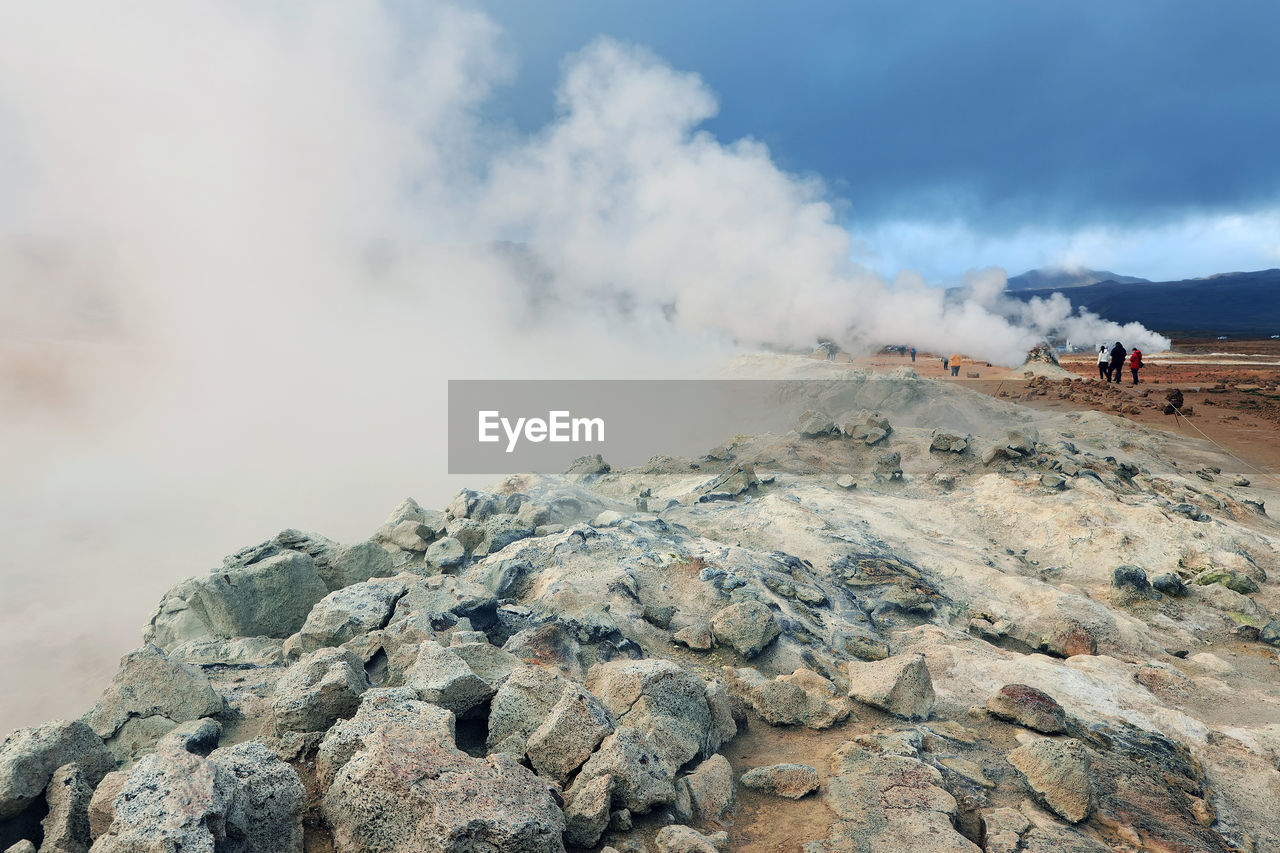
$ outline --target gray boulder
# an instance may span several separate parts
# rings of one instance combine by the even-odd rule
[[[407,498],[398,505],[374,534],[372,541],[393,551],[414,550],[421,551],[427,544],[442,535],[446,520],[445,514],[437,511],[424,510],[413,498]],[[402,543],[410,547],[402,547]]]
[[[790,675],[767,679],[754,669],[747,667],[732,671],[732,682],[734,689],[743,695],[763,721],[771,725],[799,725],[818,730],[825,729],[848,718],[852,711],[850,700],[838,693],[834,683],[810,670],[798,669]]]
[[[930,452],[942,452],[963,453],[969,448],[969,438],[947,433],[935,433],[932,437],[929,448]]]
[[[805,412],[799,417],[795,429],[801,436],[810,437],[828,435],[836,431],[836,425],[832,418],[822,412],[810,410]]]
[[[569,682],[557,673],[537,666],[523,664],[515,667],[491,700],[487,741],[487,749],[491,752],[502,751],[519,759],[525,755],[529,736],[538,728],[565,692]]]
[[[104,775],[115,768],[116,761],[98,735],[82,720],[53,721],[37,726],[15,730],[0,743],[0,821],[17,816],[44,792],[57,769],[71,763],[78,764],[89,786],[96,785]]]
[[[780,629],[771,609],[757,601],[749,600],[725,607],[712,618],[711,629],[717,641],[731,646],[745,658],[752,658],[757,655],[780,634]]]
[[[1280,620],[1272,620],[1265,625],[1260,631],[1259,638],[1261,641],[1270,645],[1280,647]]]
[[[1151,587],[1145,570],[1138,566],[1125,564],[1117,567],[1113,571],[1112,586],[1118,589],[1126,589],[1138,593],[1147,593]]]
[[[301,852],[303,848],[302,810],[305,791],[295,772],[260,743],[248,742],[214,752],[206,759],[179,749],[167,749],[142,757],[134,767],[113,802],[113,818],[107,832],[94,842],[93,853],[150,853],[157,850],[206,851],[210,853],[255,853],[259,851]]]
[[[612,796],[614,781],[613,776],[603,775],[575,787],[564,808],[566,827],[565,840],[571,845],[579,847],[591,847],[595,845],[610,821]]]
[[[575,684],[569,684],[557,702],[549,711],[543,721],[529,736],[527,742],[527,755],[535,770],[540,774],[562,782],[585,762],[602,740],[616,728],[614,717],[592,694]]]
[[[850,682],[849,695],[859,701],[906,719],[927,719],[933,707],[935,696],[930,675],[922,655],[895,655],[880,661],[869,662],[851,661],[846,664]]]
[[[464,661],[473,672],[495,690],[501,685],[515,668],[521,665],[520,660],[510,653],[489,644],[482,633],[472,632],[479,635],[478,639],[458,642],[458,634],[454,634],[450,650]]]
[[[79,766],[75,764],[66,764],[55,771],[45,792],[48,813],[42,822],[44,837],[40,850],[46,853],[86,853],[92,841],[90,830],[88,809],[94,789]]]
[[[565,471],[564,476],[572,482],[589,482],[611,471],[610,465],[602,458],[601,454],[588,455],[575,459]]]
[[[425,563],[442,569],[455,567],[461,565],[466,559],[466,549],[458,539],[450,536],[446,536],[432,543],[426,550],[424,557]]]
[[[336,849],[353,853],[399,850],[430,850],[445,853],[518,853],[563,853],[564,817],[543,781],[507,755],[497,754],[482,760],[470,757],[436,735],[400,721],[385,723],[365,738],[365,745],[342,766],[323,798],[322,813],[331,830]]]
[[[647,812],[655,806],[673,803],[676,797],[671,771],[650,740],[638,730],[623,726],[604,739],[600,747],[585,763],[570,791],[571,797],[581,787],[600,777],[610,777],[613,781],[613,803],[638,815]]]
[[[613,661],[596,665],[590,672],[588,684],[592,691],[615,716],[619,725],[634,728],[648,736],[662,756],[669,774],[695,757],[708,757],[717,751],[725,738],[724,730],[718,725],[705,682],[672,662],[655,658],[635,661]]]
[[[397,524],[384,534],[385,541],[396,548],[405,551],[419,553],[426,551],[432,539],[432,531],[428,526],[416,520],[404,520]]]
[[[363,694],[358,712],[350,719],[337,722],[329,729],[319,747],[316,759],[316,776],[320,790],[327,790],[340,770],[356,754],[367,747],[383,728],[392,724],[413,730],[414,741],[429,741],[446,746],[455,744],[456,735],[454,715],[448,710],[420,700],[410,687],[372,689]]]
[[[175,749],[206,757],[217,747],[222,731],[222,726],[218,721],[208,718],[188,721],[180,724],[162,738],[157,745],[158,750]]]
[[[176,645],[166,653],[170,659],[197,666],[224,665],[259,667],[278,665],[286,662],[283,647],[285,641],[276,638],[260,637],[245,637],[232,639],[212,638],[195,639]]]
[[[144,632],[144,640],[168,650],[186,641],[205,638],[264,637],[286,638],[301,628],[314,605],[328,594],[328,588],[318,573],[312,557],[296,551],[286,551],[243,567],[213,573],[203,578],[190,579],[168,591]]]
[[[514,515],[497,515],[483,522],[483,537],[480,544],[472,552],[477,558],[496,553],[512,543],[534,535],[536,525],[530,520]]]
[[[468,489],[463,489],[454,498],[446,509],[446,516],[451,519],[460,519],[464,518],[483,521],[499,513],[503,507],[502,502],[494,495],[486,492]]]
[[[450,625],[460,617],[469,617],[481,613],[492,614],[497,604],[494,594],[484,586],[453,576],[432,576],[414,583],[397,603],[391,621],[392,623],[407,619],[413,620],[422,630],[430,630],[432,621],[443,621]]]
[[[157,730],[167,731],[181,722],[219,714],[224,710],[224,700],[212,687],[208,679],[201,670],[166,656],[162,650],[150,644],[127,653],[121,660],[119,669],[93,710],[84,719],[108,745],[127,723],[134,720],[151,720]]]
[[[1186,585],[1180,576],[1171,572],[1165,572],[1157,575],[1151,579],[1151,586],[1161,593],[1175,597],[1182,597],[1186,595],[1187,589]]]
[[[299,633],[297,648],[304,652],[310,652],[320,648],[339,646],[356,636],[381,628],[388,622],[397,602],[406,592],[410,583],[419,579],[415,575],[403,574],[391,578],[364,581],[335,591],[326,596],[313,607]]]
[[[609,509],[603,510],[593,517],[590,523],[593,528],[604,528],[616,526],[626,517],[623,513],[616,510]]]
[[[302,815],[306,792],[296,772],[263,744],[253,741],[215,750],[208,758],[209,764],[225,770],[235,783],[235,793],[226,817],[228,844],[217,849],[247,853],[261,851],[301,851],[303,847]]]
[[[276,732],[315,732],[327,730],[336,720],[351,717],[359,706],[360,697],[370,686],[361,659],[351,652],[343,649],[321,649],[304,657],[288,669],[276,684],[272,708]]]
[[[436,642],[428,640],[418,646],[415,660],[404,673],[404,685],[416,691],[421,699],[449,710],[459,716],[484,704],[494,693],[493,688],[476,674],[458,654]]]
[[[394,562],[388,551],[376,542],[371,540],[350,545],[339,546],[331,550],[326,561],[317,563],[317,572],[330,590],[334,591],[375,578],[387,577],[395,574]]]

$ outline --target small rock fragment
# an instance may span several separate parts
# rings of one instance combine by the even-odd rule
[[[798,799],[819,788],[820,782],[816,769],[807,765],[786,763],[754,768],[743,774],[739,780],[744,787],[765,792],[790,799]]]
[[[1151,579],[1151,586],[1158,591],[1164,594],[1174,597],[1183,597],[1186,593],[1186,586],[1181,577],[1171,571],[1157,575]]]
[[[711,649],[713,644],[713,637],[710,625],[704,622],[698,622],[681,629],[672,636],[674,641],[696,651],[706,651]]]
[[[986,709],[994,716],[1049,734],[1063,731],[1065,724],[1065,712],[1061,705],[1049,695],[1033,687],[1022,684],[1009,684],[1004,686],[987,700]]]

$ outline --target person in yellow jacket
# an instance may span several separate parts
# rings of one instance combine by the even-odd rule
[[[957,353],[950,354],[949,363],[951,371],[951,376],[958,377],[961,364],[961,355]]]

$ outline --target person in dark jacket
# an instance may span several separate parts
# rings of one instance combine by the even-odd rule
[[[1117,384],[1121,384],[1124,364],[1127,355],[1127,351],[1120,342],[1116,342],[1115,346],[1111,349],[1110,370],[1113,380]]]

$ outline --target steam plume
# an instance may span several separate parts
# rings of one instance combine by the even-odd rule
[[[993,285],[958,305],[906,273],[892,286],[849,261],[850,241],[820,183],[780,171],[758,141],[720,141],[698,128],[716,109],[714,96],[696,75],[675,71],[641,48],[601,39],[567,61],[554,122],[527,139],[481,119],[485,98],[513,72],[494,23],[477,12],[443,3],[422,3],[410,14],[386,5],[327,0],[265,4],[209,0],[134,0],[127,8],[54,0],[0,6],[0,362],[0,582],[0,668],[9,682],[29,685],[0,706],[0,728],[83,711],[136,633],[146,607],[173,581],[216,565],[220,555],[291,524],[350,541],[364,537],[406,493],[439,504],[458,483],[444,476],[444,382],[451,377],[674,375],[740,346],[809,346],[822,334],[858,347],[896,340],[1012,363],[1050,327],[1101,322],[1071,317],[1064,299],[1012,311]]]

